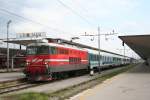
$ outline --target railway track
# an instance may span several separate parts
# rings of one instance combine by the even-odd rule
[[[39,84],[31,83],[27,82],[27,80],[23,78],[23,79],[12,80],[8,81],[0,82],[0,96],[2,94],[11,92],[19,90],[28,88],[33,87],[39,85],[41,84]]]
[[[49,82],[40,82],[42,83],[36,82],[30,82],[26,80],[28,79],[23,78],[21,79],[12,80],[0,82],[0,95],[4,95],[3,94],[12,92],[17,91],[24,89],[25,89],[37,86],[51,83],[62,80],[64,79],[61,79]]]
[[[2,94],[12,92],[14,91],[23,89],[28,88],[33,86],[33,84],[23,83],[19,83],[21,84],[18,84],[11,86],[0,88],[0,94]]]
[[[15,80],[8,81],[2,82],[0,82],[0,95],[1,95],[5,93],[10,93],[11,92],[20,90],[29,88],[37,86],[44,85],[56,82],[61,80],[65,80],[71,78],[79,77],[85,75],[89,75],[87,74],[82,74],[84,75],[79,75],[71,77],[61,79],[55,80],[48,82],[39,82],[41,83],[38,82],[32,83],[28,81],[26,81],[28,80],[24,78]],[[97,76],[96,74],[95,78]]]
[[[32,82],[27,81],[27,79],[23,78],[24,79],[20,79],[12,80],[8,81],[0,82],[0,95],[2,95],[6,93],[10,93],[15,91],[19,91],[20,90],[29,88],[37,86],[51,83],[56,82],[61,80],[65,80],[64,79],[60,79],[49,82],[40,82],[42,83],[36,82],[32,83]],[[69,78],[64,78],[67,79],[72,77],[67,77]],[[80,77],[78,76],[73,76],[76,77]]]

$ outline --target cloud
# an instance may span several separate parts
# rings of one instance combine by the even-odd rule
[[[70,6],[80,14],[82,15],[94,24],[93,26],[87,25],[87,23],[85,22],[76,15],[72,13],[72,12],[61,5],[56,1],[51,0],[53,1],[46,0],[42,1],[43,0],[27,0],[25,4],[20,13],[23,14],[24,17],[31,19],[35,21],[43,24],[47,26],[54,27],[68,32],[68,33],[72,32],[85,31],[94,31],[98,24],[108,23],[107,20],[114,16],[115,16],[116,13],[114,12],[120,11],[124,9],[129,9],[133,7],[133,2],[130,1],[132,0],[96,0],[92,1],[82,0],[78,0],[77,3],[73,3],[77,1],[74,1],[70,2],[70,0],[68,0],[62,1],[67,4],[71,4]],[[39,26],[32,23],[32,25],[28,25],[34,27],[34,30],[37,26],[37,31],[39,31],[39,27]],[[28,30],[29,27],[28,27],[27,23],[25,23],[24,29]],[[89,12],[85,12],[79,7],[84,6],[81,8],[85,8],[87,9],[85,10]],[[20,26],[20,23],[17,23],[19,24],[15,26]],[[47,29],[42,26],[44,31],[45,29]],[[21,27],[22,25],[24,23],[21,23]],[[43,29],[41,28],[40,28],[41,31]],[[79,5],[76,4],[81,4]]]
[[[85,32],[89,33],[90,34],[97,34],[97,26],[100,25],[102,33],[106,33],[111,31],[115,28],[117,32],[124,33],[128,33],[133,34],[139,32],[148,32],[149,30],[148,26],[150,25],[146,22],[143,22],[143,19],[139,20],[136,18],[140,16],[137,16],[133,14],[138,13],[137,8],[141,5],[139,0],[60,0],[63,2],[74,10],[79,14],[84,17],[92,24],[90,26],[86,21],[82,19],[77,15],[72,12],[69,8],[65,8],[65,7],[55,0],[26,0],[22,1],[18,0],[10,0],[4,2],[0,4],[2,8],[3,7],[24,17],[32,20],[36,22],[36,23],[34,23],[30,21],[26,21],[16,17],[12,16],[12,15],[8,17],[8,14],[2,15],[1,13],[2,19],[6,18],[5,22],[6,24],[7,20],[11,18],[13,20],[12,27],[13,33],[34,32],[47,32],[50,37],[60,37],[65,39],[69,39],[74,36],[79,36]],[[116,51],[116,48],[120,48],[121,46],[121,41],[116,37],[111,37],[115,39],[113,40],[105,41],[104,37],[102,37],[102,48],[109,50]],[[95,41],[90,41],[90,37],[84,38],[86,37],[81,37],[81,39],[75,41],[82,43],[90,45],[97,47],[97,40],[95,36]],[[41,24],[35,24],[39,22]],[[5,17],[7,16],[8,18]],[[3,31],[5,30],[4,28]]]

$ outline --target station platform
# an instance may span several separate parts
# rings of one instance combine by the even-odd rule
[[[93,88],[87,90],[71,98],[71,100],[149,100],[150,98],[150,66],[147,66],[143,64],[139,64],[129,71],[125,73],[118,75],[112,78],[107,80],[101,84],[98,85]]]
[[[7,71],[6,67],[5,69],[0,69],[0,73],[9,73],[10,71],[10,73],[13,72],[22,72],[24,68],[17,68],[9,69],[9,72],[7,72]]]
[[[8,81],[20,79],[25,77],[26,76],[22,73],[24,72],[19,71],[17,72],[0,72],[0,82]]]

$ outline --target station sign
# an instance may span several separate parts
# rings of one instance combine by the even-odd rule
[[[46,33],[44,32],[35,32],[31,33],[17,33],[16,39],[17,38],[37,38],[46,37]]]

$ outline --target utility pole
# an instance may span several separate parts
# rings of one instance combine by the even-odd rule
[[[100,42],[101,44],[100,39],[100,27],[98,25],[98,51],[99,55],[98,60],[98,69],[99,75],[101,73],[100,66]]]
[[[119,33],[114,33],[114,31],[113,29],[113,33],[101,34],[100,31],[100,27],[98,25],[98,34],[94,35],[84,33],[86,34],[84,35],[80,35],[83,36],[97,36],[98,38],[98,56],[99,54],[98,61],[98,72],[101,73],[101,68],[100,70],[101,63],[100,65],[101,60],[100,62],[101,58],[99,57],[101,57],[100,55],[101,49],[101,44],[100,46],[101,40],[100,38],[102,34],[103,35],[105,36],[118,34]]]
[[[9,70],[9,42],[8,44],[9,36],[9,24],[13,21],[9,20],[7,23],[7,73]]]

